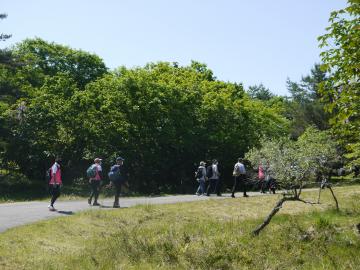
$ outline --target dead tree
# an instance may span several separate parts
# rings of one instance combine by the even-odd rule
[[[261,229],[262,230],[268,225],[275,214],[282,208],[283,204],[287,201],[297,201],[308,204],[316,204],[316,203],[303,200],[300,197],[302,191],[302,187],[298,188],[300,189],[293,188],[292,192],[290,193],[284,193],[282,198],[277,202],[275,206],[270,213],[265,219],[262,224],[261,224],[251,233],[256,236],[260,233]]]
[[[330,184],[327,177],[326,179],[325,177],[324,177],[320,185],[318,197],[318,203],[320,203],[321,190],[327,188],[329,189],[331,193],[336,205],[336,209],[339,210],[339,206],[338,201],[336,197],[332,188],[331,182]]]

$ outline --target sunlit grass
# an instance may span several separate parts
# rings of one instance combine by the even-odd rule
[[[334,205],[328,191],[322,192],[322,205],[307,205],[296,202],[287,203],[280,212],[258,237],[251,236],[251,232],[269,212],[280,195],[205,201],[167,205],[147,205],[107,211],[92,211],[82,212],[73,216],[54,219],[12,229],[0,234],[0,269],[357,269],[360,264],[360,236],[357,232],[354,225],[360,222],[360,186],[336,188],[341,211],[334,211]],[[304,198],[315,201],[317,197],[317,190],[305,194]]]

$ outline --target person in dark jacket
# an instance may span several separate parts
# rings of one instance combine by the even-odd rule
[[[118,157],[117,159],[116,157],[116,164],[112,166],[108,175],[109,175],[110,181],[110,185],[114,187],[115,191],[115,197],[113,207],[115,208],[119,208],[120,206],[119,202],[119,198],[121,191],[122,184],[124,184],[125,180],[125,176],[123,170],[123,164],[124,160],[122,157]]]
[[[220,182],[220,174],[218,166],[218,161],[215,159],[214,159],[211,165],[207,167],[207,176],[209,180],[209,185],[207,189],[207,196],[211,196],[209,195],[214,192],[215,193],[219,196],[221,196],[220,189],[221,189]]]
[[[237,163],[234,166],[233,174],[234,178],[234,184],[232,189],[232,193],[231,197],[235,198],[235,192],[237,188],[238,184],[243,190],[243,195],[244,197],[248,197],[248,196],[246,192],[246,171],[245,166],[243,163],[243,159],[241,158],[239,158]]]

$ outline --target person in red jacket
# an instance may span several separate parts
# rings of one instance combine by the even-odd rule
[[[50,204],[48,207],[50,211],[55,211],[54,204],[57,199],[60,195],[60,190],[62,185],[61,170],[60,162],[61,162],[60,158],[56,158],[54,163],[50,169],[50,173],[49,190],[52,197],[51,198]]]

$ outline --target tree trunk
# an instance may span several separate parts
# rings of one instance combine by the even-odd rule
[[[330,185],[326,186],[329,188],[335,201],[336,205],[336,209],[339,210],[338,200],[337,199]]]
[[[295,197],[283,197],[283,198],[279,200],[268,216],[266,218],[262,224],[260,225],[252,232],[254,235],[258,235],[262,229],[264,229],[270,222],[273,216],[281,209],[284,202],[287,201],[293,201],[298,199]]]

